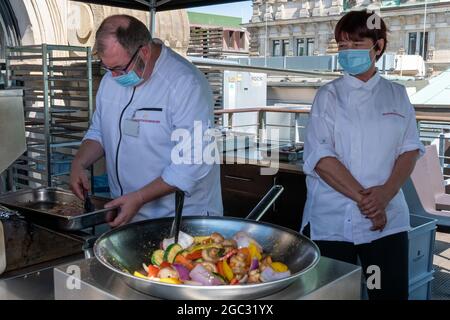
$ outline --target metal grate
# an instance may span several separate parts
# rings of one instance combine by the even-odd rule
[[[434,270],[435,268],[434,278],[431,283],[431,300],[450,300],[450,230],[443,230],[436,233],[436,237],[434,253]]]
[[[76,150],[79,146],[89,125],[93,110],[92,60],[91,49],[87,47],[58,46],[44,44],[36,46],[7,47],[6,64],[6,78],[8,87],[21,87],[24,91],[25,129],[26,133],[27,151],[13,166],[14,188],[33,188],[43,186],[67,186],[69,181],[70,164]]]

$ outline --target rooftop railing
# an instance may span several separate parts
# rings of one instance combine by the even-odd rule
[[[291,106],[287,107],[267,106],[233,109],[227,109],[215,111],[215,115],[222,116],[222,121],[219,125],[222,129],[234,131],[250,131],[247,129],[252,128],[255,133],[257,141],[262,141],[266,138],[263,135],[268,128],[275,128],[289,130],[289,134],[287,138],[281,140],[280,142],[289,143],[295,143],[302,142],[304,135],[300,133],[306,129],[306,124],[305,117],[309,117],[310,108],[306,106]],[[450,168],[450,157],[445,155],[447,148],[450,147],[450,112],[436,115],[425,112],[417,112],[416,119],[421,141],[426,145],[432,144],[436,144],[438,147],[440,163],[444,174],[444,178],[450,182],[450,174],[446,174],[446,169]],[[268,122],[268,114],[272,113],[285,114],[291,114],[294,120],[287,124],[276,124]],[[256,122],[252,123],[236,124],[233,115],[251,113],[256,114],[255,118]]]

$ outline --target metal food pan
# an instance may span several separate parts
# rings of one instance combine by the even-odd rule
[[[104,209],[104,205],[111,200],[109,199],[100,197],[92,196],[91,200],[95,208],[93,212],[85,212],[83,208],[83,201],[79,199],[71,192],[63,189],[57,188],[42,187],[37,189],[30,189],[13,192],[0,196],[0,204],[15,210],[29,220],[36,223],[61,230],[70,231],[74,231],[81,230],[111,221],[117,214],[117,209]],[[59,214],[51,211],[58,207],[70,204],[75,204],[80,206],[80,212],[73,213],[70,215]]]

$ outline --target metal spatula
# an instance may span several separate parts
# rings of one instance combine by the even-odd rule
[[[178,243],[178,237],[180,229],[182,213],[182,211],[184,203],[184,192],[177,190],[175,193],[175,217],[172,225],[170,234],[169,238],[175,237],[175,243]]]

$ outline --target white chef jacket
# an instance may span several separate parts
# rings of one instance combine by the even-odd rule
[[[121,197],[120,184],[124,195],[140,189],[159,177],[171,186],[175,186],[186,193],[182,215],[223,215],[220,181],[220,164],[193,163],[177,164],[172,162],[171,151],[179,141],[170,141],[173,130],[183,128],[194,133],[194,121],[201,121],[203,132],[213,126],[213,98],[209,84],[201,72],[184,58],[162,44],[161,54],[156,63],[150,79],[137,88],[131,104],[126,108],[133,94],[133,88],[120,86],[108,72],[103,78],[96,97],[96,110],[93,116],[92,123],[84,139],[94,140],[101,144],[105,152],[109,184],[113,198]],[[133,221],[170,216],[174,215],[175,205],[175,195],[171,194],[144,205]],[[192,143],[192,158],[195,154],[194,143]],[[206,145],[200,145],[200,152],[204,149]],[[118,162],[116,172],[116,157]]]
[[[373,223],[361,213],[356,202],[336,191],[317,175],[315,168],[320,159],[327,157],[335,157],[345,166],[363,187],[367,188],[384,184],[391,175],[396,160],[402,153],[420,149],[420,155],[424,154],[424,148],[419,139],[415,118],[415,113],[404,87],[383,78],[377,72],[369,81],[364,82],[348,74],[325,85],[319,89],[313,103],[307,128],[304,149],[304,161],[303,170],[307,176],[307,195],[302,224],[302,230],[310,222],[312,240],[346,241],[356,244],[368,243],[385,236],[409,230],[409,211],[401,189],[386,207],[387,223],[383,231],[369,231]]]

